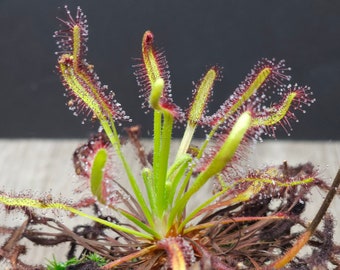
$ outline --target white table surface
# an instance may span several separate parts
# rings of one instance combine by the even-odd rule
[[[72,161],[71,159],[74,149],[87,139],[81,140],[21,139],[0,139],[0,190],[8,192],[27,192],[38,198],[42,193],[48,193],[57,198],[61,197],[70,199],[74,198],[73,189],[79,181],[73,172]],[[290,165],[295,165],[309,161],[313,162],[320,170],[320,175],[330,183],[340,166],[340,142],[322,141],[281,141],[269,140],[262,143],[257,144],[253,152],[250,156],[250,161],[245,165],[254,166],[261,166],[266,163],[274,165],[280,164],[286,159]],[[46,259],[52,259],[53,254],[59,259],[64,259],[62,254],[66,247],[60,247],[60,250],[42,249],[35,253],[34,258],[30,256],[29,260],[36,263],[46,263]],[[21,219],[13,216],[8,216],[0,206],[0,225],[10,225],[20,223]],[[312,204],[306,214],[306,218],[311,218],[315,212],[316,207],[321,204],[323,193],[316,191],[316,197],[313,193]],[[335,220],[340,220],[340,198],[336,198],[330,207],[331,211],[335,217]],[[66,214],[60,219],[66,224],[70,226],[74,225],[78,221],[70,220]],[[131,160],[134,168],[138,168],[138,162],[134,162],[133,150],[129,152],[128,159]],[[340,221],[336,225],[336,231],[335,236],[338,243],[340,242]],[[149,140],[144,141],[147,149],[151,149]],[[177,149],[178,142],[174,142],[173,149]]]

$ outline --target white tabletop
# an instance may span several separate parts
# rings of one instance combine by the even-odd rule
[[[79,179],[74,174],[71,160],[73,152],[78,145],[87,140],[80,140],[23,139],[1,139],[0,144],[0,190],[8,192],[23,192],[33,194],[36,198],[44,194],[51,194],[56,198],[76,199],[73,190],[79,183]],[[273,165],[280,164],[286,159],[291,166],[311,161],[319,168],[321,176],[330,183],[340,166],[340,142],[322,141],[281,141],[270,140],[257,144],[246,165],[262,167],[266,163]],[[62,260],[66,246],[55,249],[39,249],[38,253],[34,252],[35,256],[28,259],[32,262],[39,263],[46,263],[48,259],[52,259],[54,255]],[[312,204],[306,212],[306,218],[311,219],[315,213],[315,209],[321,204],[324,194],[318,190],[313,193]],[[11,225],[20,223],[24,220],[7,214],[0,207],[0,225]],[[333,202],[330,208],[336,220],[340,220],[340,198],[338,197]],[[70,227],[79,222],[85,222],[75,219],[71,219],[65,214],[58,213],[61,217],[62,222]],[[127,149],[128,159],[132,161],[133,169],[138,169],[138,162],[135,162],[133,150]],[[340,243],[340,224],[338,222],[335,235],[336,242]],[[143,141],[147,150],[151,149],[150,140]],[[178,144],[177,140],[172,147],[176,151]],[[203,192],[208,192],[209,187]]]

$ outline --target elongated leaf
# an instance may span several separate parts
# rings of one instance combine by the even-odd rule
[[[105,203],[105,198],[103,195],[102,189],[104,177],[104,170],[106,163],[108,154],[106,149],[102,148],[96,154],[92,165],[91,172],[91,177],[90,181],[91,189],[92,194],[102,203]]]

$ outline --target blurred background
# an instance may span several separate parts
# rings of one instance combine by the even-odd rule
[[[234,90],[257,61],[263,57],[281,59],[285,59],[288,66],[292,67],[292,82],[310,86],[317,100],[307,114],[297,113],[300,124],[292,123],[294,131],[288,139],[305,140],[340,140],[340,0],[292,0],[270,1],[263,0],[251,1],[242,0],[186,1],[177,0],[167,1],[153,0],[143,1],[131,0],[99,1],[13,0],[0,0],[0,113],[1,117],[0,138],[75,138],[86,137],[98,128],[95,123],[81,124],[82,117],[74,117],[65,105],[64,89],[55,70],[57,56],[53,53],[57,50],[53,34],[60,24],[56,17],[65,18],[64,6],[66,3],[73,14],[79,4],[87,16],[89,24],[88,61],[93,65],[103,84],[108,84],[127,113],[133,120],[133,124],[142,124],[144,137],[152,133],[152,116],[141,111],[137,84],[133,74],[133,65],[139,62],[134,59],[140,57],[141,38],[145,30],[149,29],[153,31],[157,46],[165,50],[171,73],[174,101],[185,109],[193,87],[192,82],[197,81],[209,66],[216,64],[223,66],[223,81],[216,84],[211,112],[215,111],[218,107]],[[280,139],[287,138],[286,133],[282,132],[276,136]],[[174,136],[180,136],[183,130],[177,129]]]

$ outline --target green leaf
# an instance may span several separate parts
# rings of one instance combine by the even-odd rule
[[[105,199],[102,192],[102,183],[104,176],[104,170],[106,163],[108,154],[106,149],[102,148],[96,154],[92,165],[91,172],[91,177],[90,181],[91,189],[92,194],[102,203],[105,203]]]

